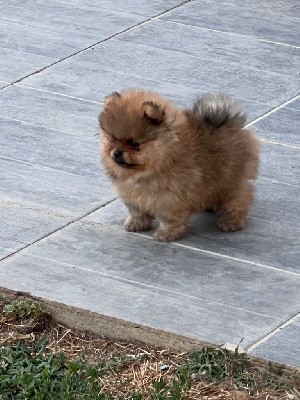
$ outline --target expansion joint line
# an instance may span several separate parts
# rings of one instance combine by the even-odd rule
[[[96,207],[90,211],[85,214],[80,216],[57,228],[43,236],[32,242],[13,252],[4,257],[0,260],[0,262],[13,256],[28,248],[37,243],[47,238],[55,233],[64,229],[69,226],[73,225],[75,223],[80,221],[93,213],[98,210],[106,206],[116,200],[116,198],[112,198],[114,199],[107,201],[107,202]]]
[[[300,313],[297,313],[297,314],[293,316],[285,322],[270,332],[259,340],[254,343],[249,347],[247,348],[247,352],[251,352],[252,351],[267,341],[283,329],[285,328],[294,322],[300,319]]]

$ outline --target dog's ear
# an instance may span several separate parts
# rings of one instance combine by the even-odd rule
[[[152,101],[147,101],[142,104],[142,108],[144,117],[148,119],[153,125],[158,125],[162,123],[165,117],[165,112],[163,108],[158,104]]]
[[[105,106],[106,106],[110,103],[118,98],[122,97],[121,96],[121,94],[115,91],[116,92],[114,92],[109,95],[105,97]]]

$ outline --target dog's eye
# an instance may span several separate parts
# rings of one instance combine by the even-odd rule
[[[133,140],[128,140],[128,142],[127,142],[129,146],[135,149],[139,149],[139,145],[140,147],[139,143],[138,143]]]

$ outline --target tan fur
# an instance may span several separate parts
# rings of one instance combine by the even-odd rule
[[[186,230],[187,222],[192,213],[205,211],[209,209],[222,212],[219,222],[220,229],[227,231],[235,231],[243,227],[254,198],[252,184],[248,181],[256,178],[259,158],[259,143],[252,133],[233,120],[216,128],[201,120],[190,110],[180,110],[162,96],[150,92],[136,91],[127,91],[120,94],[114,93],[106,99],[105,109],[100,115],[101,149],[102,159],[107,171],[119,195],[129,209],[130,215],[124,224],[127,231],[137,231],[151,229],[153,219],[159,220],[159,226],[155,233],[155,239],[162,241],[173,241],[183,236]],[[120,165],[114,160],[116,149],[122,154],[122,161],[127,164]],[[137,149],[135,142],[140,145]]]

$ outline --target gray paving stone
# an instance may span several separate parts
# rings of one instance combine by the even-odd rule
[[[97,123],[98,105],[51,94],[17,87],[10,87],[1,91],[0,95],[1,113],[7,117],[1,118],[3,131],[1,137],[0,170],[3,175],[0,184],[0,190],[3,198],[11,202],[65,215],[79,216],[90,211],[113,198],[113,193],[100,165],[98,139],[95,135]],[[19,121],[23,119],[28,123],[12,120],[6,118],[15,118]]]
[[[8,235],[4,228],[3,229],[1,225],[0,238],[0,260],[8,255],[13,253],[19,249],[24,247],[24,243],[21,242],[13,238],[11,239]],[[1,201],[0,206],[0,215],[4,215],[5,217],[5,214],[8,208],[8,205]]]
[[[290,317],[299,307],[299,292],[300,278],[281,272],[266,270],[262,268],[195,252],[166,244],[160,244],[128,234],[89,224],[81,224],[77,223],[32,246],[12,261],[2,262],[0,267],[2,284],[15,290],[27,290],[33,294],[141,324],[220,344],[228,341],[236,343],[244,336],[244,346],[248,346],[285,318]],[[40,280],[34,279],[38,270]]]
[[[83,30],[79,31],[74,34],[70,35],[69,30],[61,29],[59,25],[54,28],[50,26],[45,28],[41,26],[37,26],[20,21],[8,20],[4,18],[0,18],[0,48],[11,50],[10,54],[15,54],[14,52],[18,52],[17,54],[23,54],[24,58],[32,54],[43,56],[52,57],[56,59],[65,57],[102,40],[115,31],[103,29],[103,25],[99,23],[99,29],[98,34],[90,34]]]
[[[281,7],[277,7],[278,12],[273,12],[276,10],[270,10],[270,3],[261,1],[257,7],[240,2],[226,1],[221,3],[217,1],[206,0],[199,2],[198,1],[189,3],[173,11],[171,11],[161,18],[165,19],[209,29],[250,36],[272,41],[298,46],[299,44],[299,28],[300,18],[296,12],[295,6],[298,6],[294,0]]]
[[[22,81],[23,84],[34,87],[78,97],[99,101],[112,91],[132,87],[144,88],[158,91],[166,95],[180,105],[187,105],[200,93],[205,91],[220,92],[228,92],[236,98],[242,100],[246,109],[249,113],[251,119],[261,115],[297,94],[300,88],[300,79],[298,78],[267,71],[261,71],[222,62],[216,60],[208,62],[199,58],[174,51],[167,50],[111,39],[111,40],[83,53],[79,54],[52,67],[37,75],[32,76]]]
[[[106,95],[116,90],[123,90],[131,88],[136,88],[157,91],[167,96],[180,106],[188,106],[199,92],[208,90],[205,85],[201,85],[198,89],[184,85],[179,85],[175,83],[168,83],[135,76],[130,76],[121,72],[110,71],[100,68],[98,62],[90,63],[83,60],[75,63],[71,60],[66,60],[55,66],[46,70],[39,74],[25,79],[22,84],[26,86],[37,88],[66,95],[70,95],[81,98],[93,101],[103,102]],[[268,111],[270,109],[265,106],[264,110]],[[253,108],[257,108],[256,103]],[[84,72],[88,69],[88,73]]]
[[[280,221],[283,227],[292,223],[293,227],[298,228],[300,224],[298,220],[293,218],[293,215],[297,215],[297,209],[299,209],[299,205],[300,197],[299,199],[300,185],[290,185],[274,181],[270,181],[260,178],[257,182],[256,186],[257,190],[256,197],[257,200],[255,206],[252,211],[252,215],[257,218],[261,218],[264,220],[271,222]]]
[[[284,0],[276,0],[270,7],[270,3],[268,1],[256,0],[251,0],[251,3],[246,3],[242,0],[222,0],[222,4],[232,5],[244,8],[255,9],[267,14],[279,14],[283,19],[287,16],[295,16],[299,15],[300,7],[298,0],[290,0],[287,2]]]
[[[136,1],[126,0],[114,0],[113,2],[110,0],[101,0],[101,2],[96,2],[93,0],[65,0],[65,2],[71,3],[93,8],[101,8],[110,9],[142,15],[147,16],[155,16],[160,14],[172,8],[184,3],[184,0],[168,0],[167,2],[163,2],[160,0],[152,0],[151,2],[147,0],[140,0]]]
[[[3,88],[9,84],[8,82],[0,81],[0,89]]]
[[[0,122],[2,129],[0,137],[0,157],[7,159],[16,160],[43,167],[47,167],[51,169],[70,173],[77,176],[93,178],[97,181],[100,176],[104,177],[103,167],[100,162],[99,147],[99,140],[97,136],[76,135],[48,128],[13,120],[8,120],[0,117]],[[48,121],[50,126],[52,121]]]
[[[292,109],[300,111],[300,96],[299,98],[288,104],[286,107]]]
[[[71,42],[73,35],[80,36],[84,39],[88,35],[93,35],[98,36],[98,41],[108,37],[143,21],[145,17],[125,12],[110,10],[103,8],[92,8],[82,4],[75,4],[57,0],[49,2],[45,0],[30,0],[26,2],[26,8],[23,3],[14,0],[8,4],[2,4],[0,7],[0,13],[1,17],[9,20],[13,20],[28,26],[37,27],[44,31],[49,32],[49,27],[51,31],[58,29],[57,32],[61,32],[65,31],[65,36],[69,36],[68,42]],[[33,40],[31,34],[27,41]],[[56,40],[54,35],[53,40]],[[60,46],[62,44],[56,43]]]
[[[47,66],[58,60],[57,58],[33,54],[28,55],[26,52],[8,49],[0,47],[0,79],[11,83],[33,73],[38,70]]]
[[[168,96],[179,105],[185,106],[191,102],[199,92],[208,90],[206,85],[204,84],[195,89],[194,87],[173,83],[169,83],[136,76],[131,76],[122,72],[111,71],[100,68],[98,61],[92,63],[87,62],[83,59],[75,63],[70,59],[62,62],[51,68],[44,71],[40,74],[26,78],[22,83],[23,85],[49,91],[82,98],[93,101],[103,102],[106,95],[117,89],[122,90],[132,88],[137,88],[149,90],[158,91]],[[84,72],[88,69],[88,73]]]
[[[295,321],[286,326],[273,336],[268,339],[263,343],[250,352],[252,355],[281,363],[286,364],[297,367],[300,367],[300,321],[299,317]]]
[[[56,1],[50,3],[43,0],[38,1],[28,1],[25,8],[21,3],[14,1],[4,5],[0,5],[0,60],[0,79],[12,82],[20,79],[51,64],[61,58],[72,54],[77,51],[100,41],[143,21],[144,17],[125,12],[101,9],[91,9],[87,7]]]
[[[41,92],[17,87],[11,87],[0,92],[1,112],[7,117],[25,119],[30,123],[0,117],[2,130],[0,138],[0,169],[2,178],[0,185],[1,199],[5,201],[0,206],[2,224],[0,230],[0,244],[4,249],[2,256],[9,254],[63,226],[75,217],[81,216],[113,198],[113,192],[108,184],[99,160],[99,146],[98,139],[92,131],[96,130],[98,105]],[[66,128],[69,132],[51,128],[55,126],[62,129]]]
[[[299,186],[300,165],[299,162],[299,149],[297,148],[287,147],[265,142],[266,143],[261,143],[260,176],[263,180],[269,180],[274,183],[278,182],[290,185]],[[250,126],[258,135],[262,136],[259,129],[255,129],[256,125]]]
[[[264,73],[250,69],[217,61],[208,63],[195,57],[172,51],[159,49],[113,39],[112,40],[74,57],[72,62],[83,62],[83,66],[101,65],[102,68],[114,72],[121,72],[133,76],[148,78],[169,83],[174,83],[201,88],[201,84],[205,82],[205,86],[215,91],[226,91],[239,98],[251,101],[266,102],[271,105],[280,101],[298,94],[300,86],[300,78],[289,77],[265,71]],[[110,54],[114,54],[113,59]]]
[[[0,230],[0,259],[5,257],[10,254],[37,240],[55,230],[63,226],[73,219],[69,216],[59,215],[47,210],[43,210],[36,207],[28,206],[7,201],[0,201],[0,215],[1,221]]]
[[[6,248],[4,248],[0,246],[0,260],[8,256],[14,252],[14,249]]]
[[[0,91],[0,116],[7,118],[23,121],[32,124],[42,126],[53,129],[86,137],[94,138],[98,131],[98,115],[101,110],[101,104],[84,101],[41,91],[37,91],[19,86],[11,86]]]
[[[85,218],[84,221],[103,225],[107,225],[118,230],[123,230],[123,224],[126,217],[128,213],[128,211],[126,207],[120,199],[117,199],[107,205],[100,210],[95,211]],[[148,234],[147,232],[142,232],[137,235],[142,235],[147,237],[151,237],[152,233]]]
[[[290,272],[299,274],[300,264],[300,249],[298,237],[300,233],[300,229],[288,226],[283,226],[279,223],[271,222],[250,215],[246,228],[240,232],[229,235],[225,235],[218,231],[215,218],[204,216],[195,217],[191,222],[190,228],[192,235],[182,240],[182,243],[197,248],[219,253],[225,256],[233,257],[269,267],[278,268]]]
[[[113,194],[105,178],[94,179],[63,172],[18,161],[0,158],[0,174],[2,178],[0,182],[0,188],[1,196],[8,201],[19,204],[24,204],[28,206],[36,206],[41,209],[47,210],[68,216],[80,216],[100,206],[113,198]]]
[[[37,88],[66,95],[82,98],[93,101],[104,101],[105,96],[115,90],[123,90],[133,88],[156,91],[166,96],[179,106],[184,107],[190,107],[196,97],[206,92],[214,91],[217,89],[209,86],[204,82],[199,85],[193,87],[186,84],[171,83],[134,76],[130,76],[121,72],[112,71],[100,69],[98,61],[94,63],[88,62],[74,62],[70,59],[60,63],[55,66],[48,69],[37,75],[31,76],[22,81],[23,85]],[[236,96],[247,112],[249,122],[267,112],[273,107],[269,104],[241,99]],[[95,82],[99,82],[99,86],[95,85]],[[88,73],[84,72],[88,69]]]
[[[174,51],[197,57],[203,62],[208,63],[217,60],[226,64],[230,64],[257,70],[276,72],[285,75],[290,75],[299,78],[300,51],[296,48],[287,46],[278,45],[274,43],[265,42],[250,38],[233,35],[226,35],[222,32],[214,32],[192,26],[177,24],[158,19],[152,21],[133,30],[124,33],[117,38],[120,40],[162,49]]]
[[[299,146],[300,144],[299,128],[300,122],[300,115],[299,110],[285,107],[278,110],[266,117],[253,124],[251,128],[255,129],[263,138],[274,140],[282,143],[286,143]]]
[[[242,337],[247,337],[248,343],[255,338],[265,333],[267,329],[266,324],[274,324],[276,319],[266,316],[260,316],[254,313],[234,309],[224,306],[221,311],[219,305],[200,302],[194,299],[165,292],[133,282],[120,280],[103,274],[42,258],[23,256],[14,256],[14,260],[6,260],[0,264],[0,276],[1,284],[10,289],[30,292],[31,294],[98,313],[158,329],[187,336],[205,341],[212,340],[216,343],[222,344],[228,340],[235,343],[239,343]],[[42,279],[36,279],[37,274],[41,276],[41,267],[46,272]],[[4,268],[9,268],[9,277],[5,271]],[[117,294],[112,294],[113,287]]]

